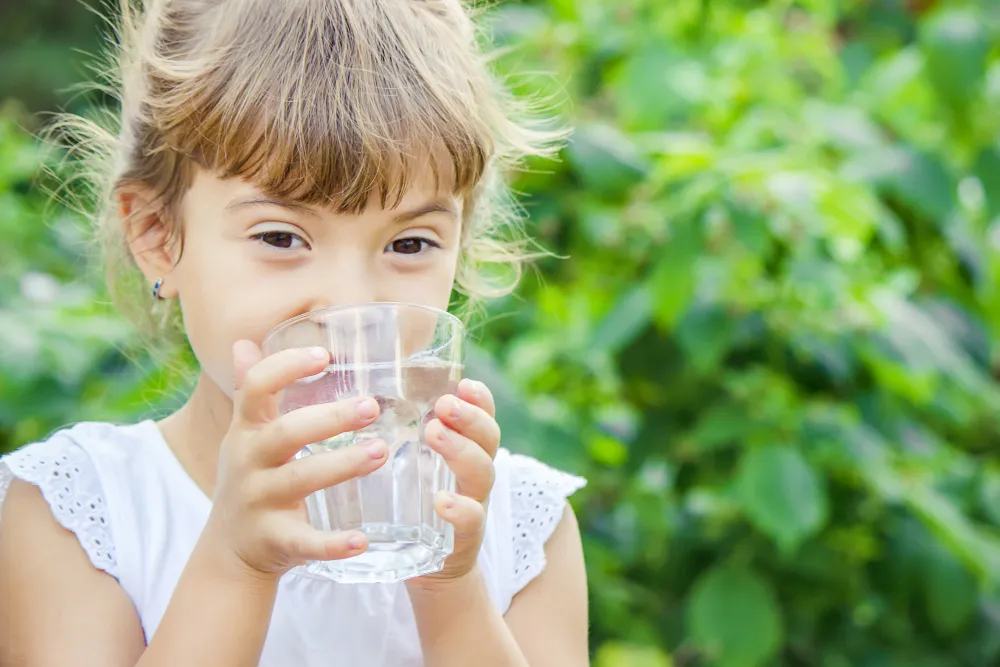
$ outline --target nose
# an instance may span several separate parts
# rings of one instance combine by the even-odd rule
[[[359,257],[349,257],[347,253],[341,253],[337,259],[317,264],[310,273],[305,293],[309,295],[308,311],[350,304],[375,301],[379,300],[378,282],[371,267]]]

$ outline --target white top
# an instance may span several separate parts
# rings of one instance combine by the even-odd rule
[[[94,566],[116,578],[135,605],[148,642],[157,629],[185,565],[208,518],[211,502],[177,461],[152,420],[126,426],[103,423],[81,423],[0,458],[0,503],[14,476],[38,486],[59,524],[74,533]],[[339,667],[345,665],[420,667],[423,663],[413,613],[403,584],[341,584],[316,578],[297,568],[282,577],[260,665],[264,667]],[[501,449],[495,459],[496,479],[490,500],[485,537],[478,559],[493,603],[504,614],[514,595],[545,568],[544,545],[562,515],[565,499],[586,481],[551,468],[534,459]]]

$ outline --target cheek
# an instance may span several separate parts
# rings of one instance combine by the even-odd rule
[[[288,312],[292,305],[275,293],[279,288],[275,281],[264,280],[258,272],[252,271],[243,257],[224,243],[215,245],[211,253],[205,252],[196,243],[187,247],[177,267],[177,283],[180,290],[180,303],[187,339],[202,369],[226,394],[230,393],[233,375],[232,346],[239,339],[249,339],[259,344],[271,326],[296,313]]]
[[[395,301],[418,304],[446,310],[449,304],[454,284],[455,272],[453,265],[442,262],[416,272],[402,272],[390,274],[385,282],[386,289],[381,290],[378,299],[384,301]]]

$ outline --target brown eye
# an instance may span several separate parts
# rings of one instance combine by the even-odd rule
[[[277,231],[270,231],[254,235],[256,239],[269,246],[280,249],[290,249],[296,247],[297,243],[305,245],[297,235],[289,232]]]
[[[426,254],[431,249],[439,249],[443,246],[432,240],[421,237],[410,237],[398,239],[390,243],[384,248],[384,252],[390,252],[401,255],[409,255],[413,256]]]
[[[420,239],[412,238],[408,238],[406,239],[400,239],[393,242],[392,245],[393,252],[401,254],[416,254],[421,251],[423,243]]]

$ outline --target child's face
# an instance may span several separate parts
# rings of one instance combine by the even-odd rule
[[[357,302],[378,301],[409,302],[447,309],[458,262],[461,233],[461,202],[452,194],[433,191],[433,182],[415,183],[395,209],[384,210],[374,205],[358,216],[312,207],[301,207],[274,202],[253,186],[239,179],[221,179],[200,170],[181,203],[183,253],[164,281],[180,299],[187,335],[204,371],[228,394],[232,385],[232,343],[243,338],[259,343],[273,326],[293,316],[321,308]]]

